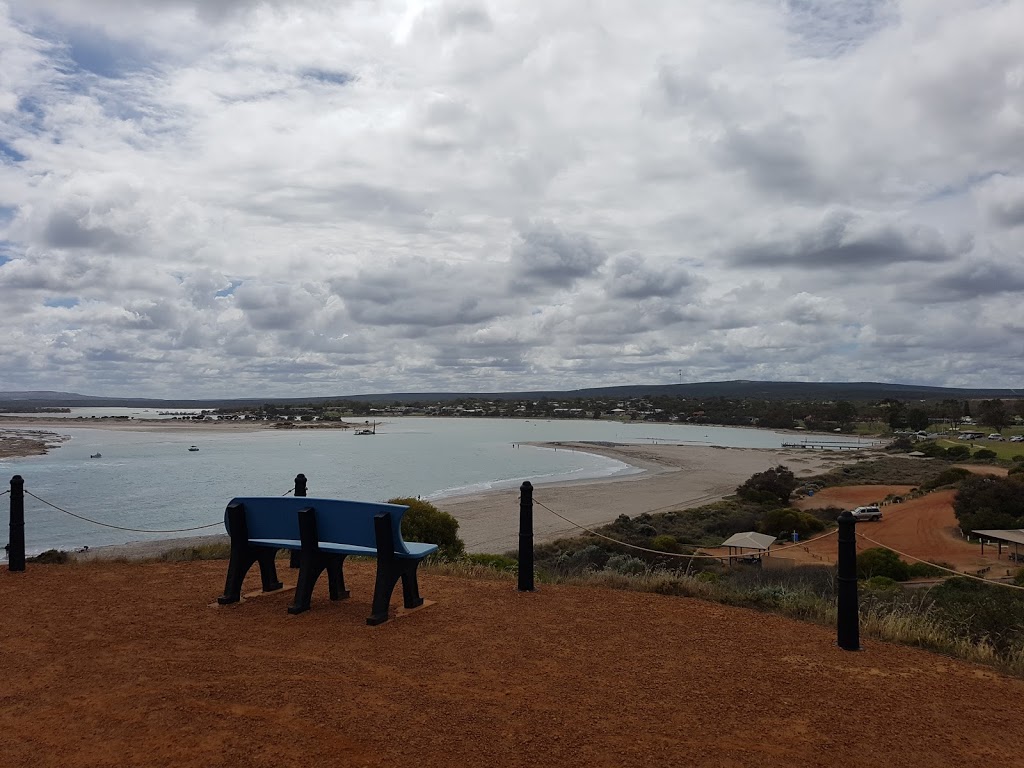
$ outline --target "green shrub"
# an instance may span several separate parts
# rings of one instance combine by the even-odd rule
[[[498,570],[516,572],[518,569],[518,561],[514,558],[503,555],[479,553],[469,553],[462,556],[465,560],[476,565],[480,565]]]
[[[951,467],[942,471],[934,478],[923,485],[923,487],[929,490],[948,485],[954,485],[972,474],[969,470],[961,467]]]
[[[439,548],[438,553],[443,559],[456,559],[464,553],[464,543],[457,535],[459,524],[455,518],[428,502],[413,498],[391,498],[388,503],[404,505],[408,507],[402,520],[402,535],[405,540],[410,541],[437,544]]]
[[[782,505],[787,504],[798,483],[792,471],[782,465],[781,465],[753,475],[736,489],[736,493],[742,498],[759,503],[774,503]]]
[[[620,554],[611,556],[606,563],[606,569],[622,575],[639,575],[649,570],[647,563],[640,559],[630,555]]]
[[[956,459],[956,460],[969,458],[971,454],[970,449],[967,445],[955,445],[949,447],[946,451],[946,456],[951,459]]]
[[[910,579],[925,578],[936,578],[944,575],[944,571],[928,563],[916,562],[908,564],[908,576]]]
[[[43,552],[31,558],[27,558],[27,562],[46,564],[65,564],[71,561],[71,557],[69,553],[63,550],[51,549]]]
[[[1024,464],[1018,464],[1009,469],[1008,476],[1024,475]]]
[[[990,449],[979,449],[971,456],[975,459],[984,460],[992,460],[997,458],[997,453]]]
[[[887,576],[877,575],[869,578],[864,582],[863,586],[868,589],[872,590],[885,591],[898,589],[899,585],[897,581]]]
[[[875,547],[864,551],[857,555],[857,565],[858,579],[870,579],[877,576],[882,576],[890,578],[896,581],[906,581],[909,577],[909,566],[901,560],[897,554],[888,549]]]
[[[654,537],[651,543],[651,548],[666,552],[679,552],[679,547],[678,542],[674,536],[667,534],[662,534]]]
[[[923,453],[925,456],[933,458],[944,458],[947,454],[946,449],[939,445],[934,441],[924,441],[914,446],[914,450]]]
[[[806,512],[790,508],[779,508],[766,511],[762,520],[760,527],[761,532],[777,536],[781,533],[795,531],[802,537],[806,537],[813,533],[824,530],[826,524],[816,516]]]
[[[159,560],[167,562],[178,562],[228,559],[230,555],[230,543],[224,542],[197,546],[174,548],[161,553]]]
[[[1024,586],[1024,568],[1020,568],[1022,569],[1018,569],[1013,578],[1013,583],[1019,586]]]

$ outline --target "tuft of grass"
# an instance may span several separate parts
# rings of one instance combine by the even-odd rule
[[[164,552],[156,559],[162,562],[183,562],[213,560],[224,560],[230,558],[230,544],[225,542],[170,549]]]

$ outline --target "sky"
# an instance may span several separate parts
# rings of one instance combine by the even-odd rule
[[[0,0],[0,390],[57,390],[109,396],[189,397],[320,396],[381,392],[504,391],[726,380],[876,381],[962,387],[1018,387],[1024,373],[1024,2],[989,0],[557,0],[288,0]]]

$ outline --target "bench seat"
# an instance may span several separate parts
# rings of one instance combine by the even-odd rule
[[[330,598],[334,600],[350,597],[344,586],[343,560],[351,555],[375,557],[378,563],[372,614],[366,623],[377,624],[387,620],[390,598],[399,578],[402,582],[405,608],[413,608],[423,604],[416,581],[419,561],[439,549],[435,544],[404,541],[401,535],[401,519],[408,507],[393,504],[298,497],[238,497],[229,503],[225,513],[225,525],[231,537],[231,555],[224,595],[217,600],[222,604],[238,602],[244,576],[254,563],[259,563],[264,591],[272,591],[282,586],[276,575],[275,553],[282,548],[298,554],[299,575],[294,604],[287,610],[293,614],[308,611],[314,585],[322,572],[327,570]]]

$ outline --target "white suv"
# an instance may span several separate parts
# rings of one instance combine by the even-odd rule
[[[859,521],[880,521],[882,518],[882,513],[878,506],[861,506],[852,511],[852,514],[855,519]]]

